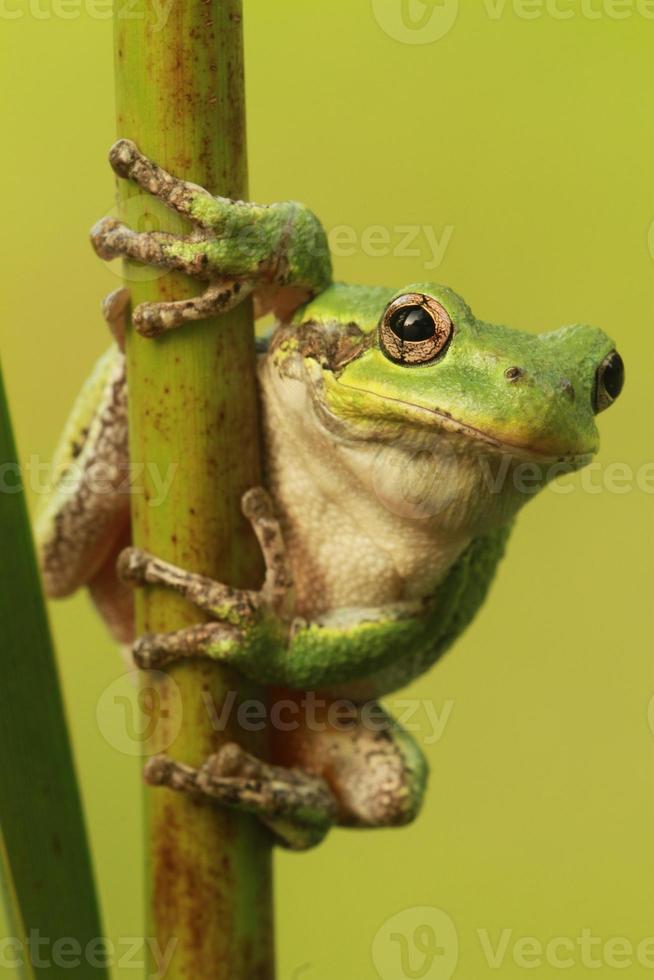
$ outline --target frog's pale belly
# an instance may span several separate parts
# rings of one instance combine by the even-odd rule
[[[266,484],[274,499],[296,585],[296,614],[309,619],[330,610],[346,607],[374,607],[431,594],[471,539],[464,536],[442,536],[430,522],[397,514],[347,466],[347,457],[336,449],[332,437],[317,423],[304,386],[285,378],[282,391],[263,371],[262,376],[266,455]],[[297,397],[305,400],[300,410],[292,404],[294,384]]]
[[[309,618],[332,609],[350,606],[376,606],[395,601],[402,597],[403,583],[392,561],[371,538],[366,529],[356,525],[351,516],[343,507],[318,491],[296,459],[277,471],[282,481],[272,488],[281,515],[284,536],[296,585],[297,614]]]

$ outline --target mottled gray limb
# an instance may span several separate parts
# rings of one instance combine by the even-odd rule
[[[223,747],[198,770],[172,760],[165,756],[156,756],[146,764],[144,775],[150,785],[166,786],[174,790],[207,797],[223,805],[256,815],[274,831],[286,845],[294,849],[304,849],[319,842],[337,818],[338,809],[336,801],[325,780],[296,769],[287,769],[265,763],[250,755],[233,742]]]
[[[197,781],[199,770],[179,762],[174,761],[165,755],[157,755],[148,760],[144,768],[143,776],[146,783],[152,786],[164,786],[179,792],[183,792],[200,797],[203,792],[199,789]]]
[[[253,591],[234,589],[204,576],[187,572],[138,548],[127,548],[120,555],[117,568],[118,574],[123,581],[136,585],[155,585],[169,588],[182,595],[199,608],[220,619],[239,624],[252,622],[261,603],[259,594]]]
[[[209,280],[215,276],[215,270],[210,270],[208,266],[205,243],[201,241],[165,232],[136,232],[115,218],[104,217],[91,229],[91,241],[96,252],[102,259],[111,260],[122,255],[143,263],[180,271],[195,278]],[[184,254],[174,249],[181,243],[185,243]]]
[[[212,195],[201,186],[176,178],[141,153],[132,140],[120,139],[112,147],[109,154],[109,161],[115,173],[122,178],[133,180],[145,190],[179,213],[192,218],[192,203],[200,196],[212,201]]]
[[[207,623],[182,629],[174,632],[157,634],[146,634],[139,638],[132,648],[133,659],[137,666],[143,669],[159,669],[171,663],[183,659],[199,657],[209,657],[213,659],[228,659],[230,652],[236,648],[241,640],[242,635],[236,627],[215,623]]]
[[[261,487],[255,487],[245,493],[242,499],[242,509],[252,526],[262,551],[266,568],[266,575],[262,591],[263,596],[276,612],[283,615],[292,599],[293,580],[288,562],[280,524],[275,515],[272,500],[266,490]]]
[[[190,299],[157,303],[143,303],[136,308],[133,315],[133,323],[136,330],[145,337],[154,338],[170,330],[175,329],[187,322],[200,320],[228,312],[246,298],[253,290],[254,284],[232,279],[227,279],[214,282],[201,296]]]

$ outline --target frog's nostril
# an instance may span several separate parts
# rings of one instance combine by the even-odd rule
[[[517,381],[524,376],[524,370],[518,366],[514,366],[509,368],[505,372],[505,377],[508,381],[513,382]]]
[[[562,382],[561,386],[564,392],[570,400],[574,402],[576,397],[576,392],[574,386],[570,380],[564,379]]]

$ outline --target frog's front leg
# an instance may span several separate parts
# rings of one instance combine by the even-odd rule
[[[147,336],[155,336],[186,322],[225,312],[255,290],[268,297],[271,289],[296,291],[305,298],[325,288],[331,280],[331,263],[326,235],[317,218],[305,207],[294,202],[260,205],[213,196],[197,185],[175,178],[139,152],[134,142],[120,139],[110,151],[110,162],[118,176],[132,180],[192,222],[195,230],[187,237],[158,232],[136,233],[117,220],[105,218],[92,230],[92,241],[99,255],[108,259],[121,255],[146,263],[182,271],[191,276],[209,282],[208,290],[196,299],[157,304],[143,304],[134,311],[133,321],[137,330]]]
[[[248,633],[266,613],[282,623],[289,615],[293,600],[293,581],[287,562],[281,531],[268,494],[262,487],[256,487],[244,494],[242,505],[245,516],[249,519],[261,547],[266,569],[264,583],[260,591],[234,589],[207,577],[187,572],[137,548],[128,548],[121,554],[118,564],[118,574],[121,581],[137,585],[159,585],[174,590],[218,621],[193,626],[168,634],[145,635],[134,644],[133,653],[136,664],[145,669],[162,666],[170,662],[188,657],[206,656],[238,663],[239,657],[248,651],[245,642]]]

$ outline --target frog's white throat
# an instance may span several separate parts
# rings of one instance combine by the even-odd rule
[[[482,481],[483,471],[476,454],[453,448],[450,441],[426,432],[422,444],[413,433],[411,440],[382,441],[344,438],[324,426],[305,381],[281,373],[264,360],[260,374],[268,455],[266,463],[268,485],[280,515],[292,566],[303,571],[295,579],[305,583],[297,612],[307,616],[344,606],[373,606],[432,594],[474,536],[510,519],[515,508],[505,494],[494,491],[491,480]]]

